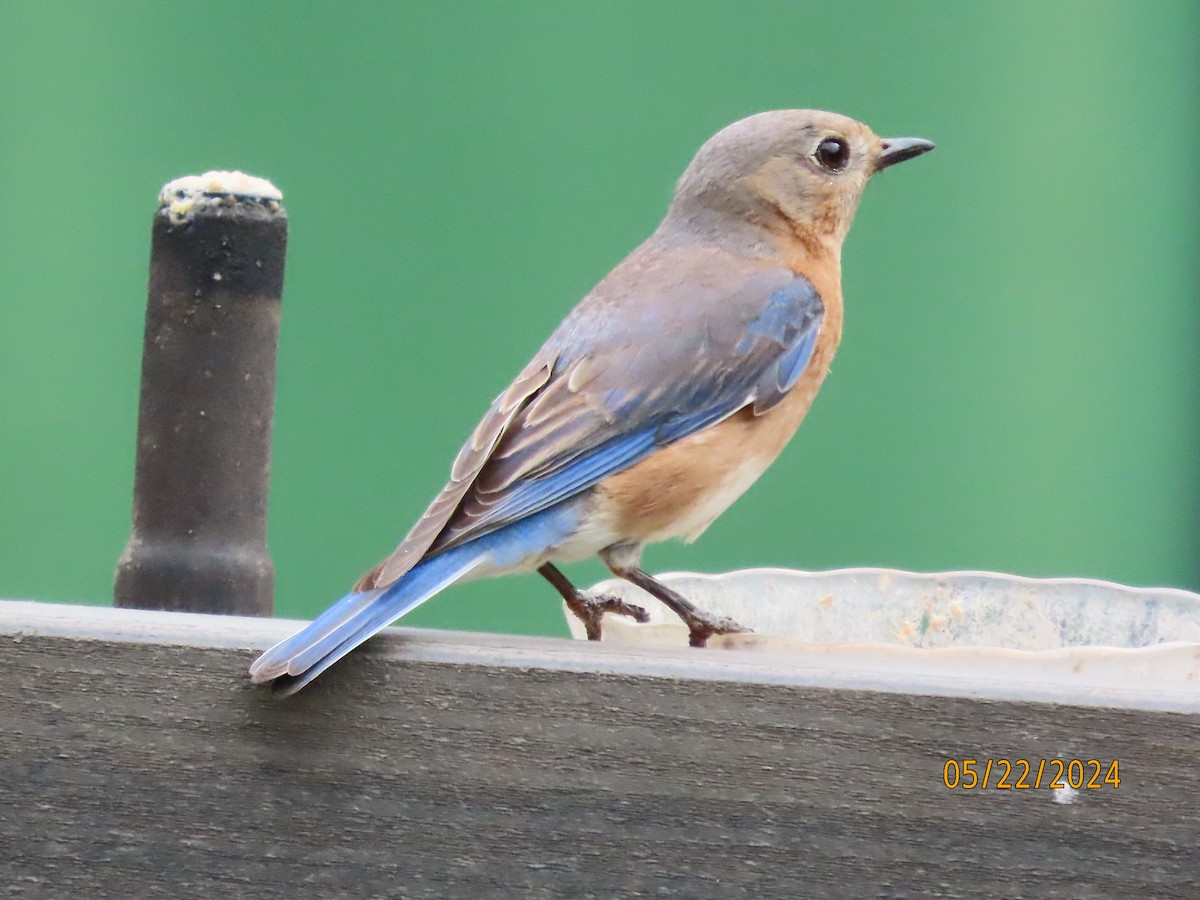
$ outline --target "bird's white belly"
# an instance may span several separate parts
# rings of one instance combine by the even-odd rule
[[[570,533],[553,545],[531,552],[516,562],[508,565],[497,565],[495,561],[486,557],[462,580],[466,581],[506,574],[534,572],[546,562],[565,563],[575,562],[595,556],[602,550],[623,540],[623,536],[618,533],[615,526],[615,517],[601,505],[590,502],[592,498],[584,498],[579,523]]]
[[[755,482],[770,464],[770,459],[765,460],[755,457],[746,457],[733,468],[728,470],[716,485],[702,494],[673,521],[656,530],[646,537],[646,543],[653,543],[672,539],[681,539],[688,543],[693,542]]]

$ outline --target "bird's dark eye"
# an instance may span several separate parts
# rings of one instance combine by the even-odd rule
[[[818,146],[815,153],[816,160],[825,169],[832,172],[840,172],[847,166],[850,156],[850,146],[843,138],[831,137],[823,140]]]

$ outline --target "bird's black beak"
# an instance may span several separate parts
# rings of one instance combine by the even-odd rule
[[[935,144],[924,139],[911,137],[885,138],[882,142],[882,150],[876,164],[875,171],[880,171],[895,164],[918,156],[935,148]]]

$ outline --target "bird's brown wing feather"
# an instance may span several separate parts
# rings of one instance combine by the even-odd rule
[[[523,407],[550,379],[555,361],[538,355],[522,372],[505,392],[498,397],[459,452],[452,466],[450,479],[393,553],[362,576],[353,588],[358,592],[389,585],[407,573],[429,549],[457,509],[507,428]]]

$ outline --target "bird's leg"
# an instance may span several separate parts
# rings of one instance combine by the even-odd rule
[[[638,565],[621,558],[624,554],[610,550],[601,553],[601,558],[614,574],[636,585],[658,599],[680,617],[689,630],[689,644],[694,647],[704,647],[708,639],[715,634],[745,633],[751,630],[729,618],[712,614],[698,608],[680,594],[654,578]]]
[[[550,563],[546,563],[537,570],[560,594],[573,614],[583,622],[588,640],[597,641],[601,639],[601,619],[605,612],[628,616],[641,623],[649,622],[649,615],[642,607],[627,603],[615,595],[590,596],[581,591],[556,567]]]

